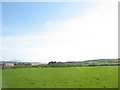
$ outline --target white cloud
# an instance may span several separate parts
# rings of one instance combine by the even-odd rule
[[[59,61],[70,61],[76,60],[74,61],[89,59],[109,58],[117,58],[118,52],[118,26],[117,22],[118,22],[117,1],[113,0],[104,0],[101,5],[97,10],[86,15],[84,15],[70,19],[71,20],[64,21],[64,23],[57,21],[58,22],[51,21],[47,21],[45,25],[49,25],[50,29],[49,32],[39,35],[39,33],[30,35],[23,36],[9,37],[4,37],[3,40],[3,59],[12,59],[29,60],[34,61],[38,60],[41,61],[45,61],[47,62],[52,60]]]

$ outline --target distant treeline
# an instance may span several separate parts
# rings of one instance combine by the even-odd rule
[[[99,66],[120,66],[119,62],[118,64],[58,64],[48,65],[44,65],[41,67],[86,67]]]
[[[120,66],[120,59],[101,59],[97,60],[92,60],[80,61],[76,62],[78,61],[64,62],[60,62],[52,61],[47,64],[33,65],[29,63],[19,63],[15,64],[15,62],[13,66],[6,66],[7,63],[5,63],[2,65],[2,69],[9,69],[14,68],[12,69],[19,68],[37,68],[52,67],[87,67],[102,66]],[[14,63],[8,63],[12,65]]]
[[[1,68],[4,69],[9,69],[22,68],[38,68],[51,67],[88,67],[101,66],[120,66],[120,64],[101,64],[97,65],[93,64],[95,65],[90,64],[92,65],[86,64],[81,64],[83,65],[79,64],[57,64],[51,65],[43,64],[45,65],[41,65],[27,66],[18,66],[20,67],[16,66],[11,67],[5,66]]]

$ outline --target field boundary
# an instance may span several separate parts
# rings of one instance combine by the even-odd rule
[[[119,88],[3,88],[0,90],[119,90]]]

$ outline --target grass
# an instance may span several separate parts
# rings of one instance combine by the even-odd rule
[[[2,70],[0,65],[0,89],[2,89]]]
[[[11,69],[3,70],[2,73],[3,77],[2,75],[3,80],[2,84],[3,88],[117,88],[118,86],[118,66],[97,66],[95,67],[73,67],[51,68],[27,68]]]

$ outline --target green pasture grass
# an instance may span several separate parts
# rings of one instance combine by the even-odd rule
[[[2,70],[0,65],[0,89],[2,89]]]
[[[11,69],[7,69],[2,71],[2,80],[3,78],[2,84],[3,88],[118,88],[118,66],[97,66],[95,67],[64,67],[46,68],[27,68]]]

